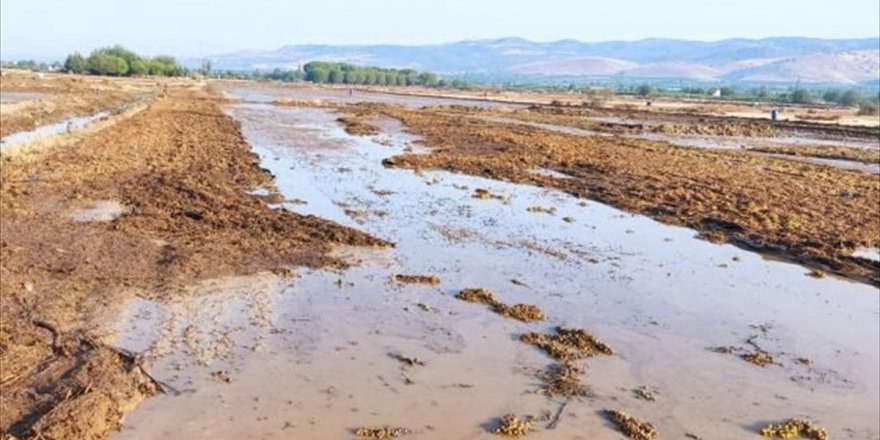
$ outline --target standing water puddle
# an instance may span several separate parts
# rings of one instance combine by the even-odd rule
[[[419,173],[382,167],[381,159],[401,153],[414,140],[401,132],[396,121],[383,121],[384,134],[370,138],[347,136],[329,111],[245,103],[229,109],[287,199],[301,200],[275,206],[347,224],[396,243],[390,250],[339,249],[356,266],[346,271],[303,270],[288,279],[269,274],[204,283],[168,301],[133,300],[126,304],[112,340],[120,347],[147,353],[153,376],[167,384],[170,393],[148,400],[129,416],[117,439],[190,438],[334,439],[355,437],[351,429],[367,425],[403,426],[414,431],[407,439],[497,439],[490,431],[496,418],[508,413],[537,416],[558,410],[564,401],[543,396],[537,376],[552,360],[516,338],[526,331],[545,331],[557,325],[585,328],[611,345],[618,355],[590,359],[584,380],[595,396],[569,402],[555,430],[540,423],[529,439],[619,439],[599,411],[619,408],[655,424],[663,438],[683,438],[687,432],[708,439],[751,438],[764,422],[805,415],[816,418],[836,437],[875,439],[880,433],[875,416],[880,409],[880,333],[880,296],[874,287],[830,278],[812,279],[801,266],[762,259],[760,255],[695,239],[693,230],[669,226],[554,191],[442,172]],[[549,317],[545,323],[525,324],[453,298],[460,288],[489,287],[503,302],[538,304]],[[708,350],[720,346],[742,346],[750,336],[781,365],[755,366],[737,357]],[[440,286],[398,284],[390,280],[393,274],[437,275]],[[637,399],[632,391],[642,385],[656,391],[656,402]],[[502,197],[483,200],[471,197],[478,187]],[[425,365],[402,364],[394,355],[418,357]]]
[[[9,91],[5,92],[0,92],[0,104],[11,104],[20,102],[37,100],[43,97],[46,94],[39,92],[22,92]]]
[[[97,120],[107,116],[111,113],[105,111],[90,116],[73,118],[68,119],[58,123],[41,126],[31,131],[15,133],[9,135],[0,140],[0,149],[5,149],[20,145],[25,144],[60,134],[82,129],[87,125]]]

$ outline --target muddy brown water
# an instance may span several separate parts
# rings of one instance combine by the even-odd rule
[[[228,108],[289,201],[275,206],[357,227],[398,244],[391,250],[337,250],[356,266],[346,271],[300,270],[293,279],[269,274],[204,282],[168,303],[151,301],[149,292],[140,292],[112,311],[121,317],[105,330],[107,341],[145,355],[153,375],[167,385],[169,393],[147,401],[129,416],[116,439],[291,439],[355,438],[351,430],[364,425],[392,425],[413,429],[413,439],[489,439],[492,423],[503,414],[532,415],[558,411],[561,401],[543,396],[537,376],[552,360],[516,338],[521,334],[562,325],[585,328],[613,346],[618,355],[588,360],[585,380],[595,396],[569,402],[555,430],[542,423],[529,439],[620,439],[599,411],[618,408],[655,424],[663,438],[682,438],[688,432],[706,439],[750,439],[764,423],[797,416],[812,417],[829,429],[832,438],[877,439],[880,408],[880,296],[874,287],[833,278],[814,279],[801,266],[769,260],[737,248],[696,239],[692,230],[669,226],[554,191],[442,172],[417,173],[382,167],[381,159],[401,153],[414,142],[394,120],[382,121],[382,135],[351,138],[327,110],[292,108],[250,103]],[[504,302],[537,304],[550,316],[546,323],[524,324],[454,298],[465,287],[488,287]],[[757,334],[755,341],[781,364],[762,368],[708,349],[721,346],[747,347],[745,340]],[[438,275],[440,286],[400,285],[390,280],[395,273]],[[644,385],[656,392],[655,403],[637,399],[632,391]],[[471,196],[478,187],[505,198],[479,201]],[[403,366],[393,354],[417,357],[425,366]],[[554,214],[527,212],[533,205],[556,209]]]
[[[401,105],[413,108],[418,108],[432,106],[446,106],[455,105],[481,108],[504,109],[510,110],[526,108],[521,104],[471,99],[461,99],[442,97],[418,96],[411,96],[359,90],[353,90],[351,94],[345,89],[297,87],[275,87],[258,89],[246,88],[231,88],[226,91],[242,100],[257,102],[271,102],[277,100],[316,101],[341,104],[365,102]]]

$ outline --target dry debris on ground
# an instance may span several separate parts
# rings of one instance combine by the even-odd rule
[[[548,396],[575,397],[587,397],[590,393],[586,386],[582,384],[582,379],[584,372],[583,368],[578,367],[571,362],[553,363],[544,374],[542,378],[544,382],[543,389]]]
[[[412,275],[396,274],[392,277],[394,281],[405,284],[425,284],[433,286],[439,285],[441,281],[440,281],[439,277],[432,275]]]
[[[608,410],[607,414],[610,419],[618,428],[622,432],[630,438],[636,440],[652,440],[657,437],[657,431],[653,424],[640,421],[634,417],[622,411],[616,410]]]
[[[492,292],[487,289],[481,288],[467,288],[459,292],[455,297],[461,300],[473,303],[489,305],[493,311],[501,315],[525,322],[532,322],[546,320],[546,315],[538,306],[526,304],[516,304],[511,306],[503,303],[497,300]]]
[[[812,421],[804,419],[790,419],[781,423],[768,425],[761,430],[761,435],[767,437],[782,439],[794,439],[801,438],[813,440],[828,440],[827,430]]]
[[[563,362],[572,361],[594,356],[599,354],[610,355],[614,354],[613,349],[607,344],[599,340],[585,330],[579,329],[570,329],[562,327],[557,327],[554,334],[545,334],[532,332],[521,335],[520,340],[526,343],[539,347],[555,360]]]
[[[512,414],[508,414],[501,418],[501,423],[499,427],[493,430],[493,433],[504,436],[511,437],[522,437],[528,435],[533,428],[534,418],[529,416],[524,419],[520,419],[516,416]]]
[[[362,119],[354,116],[350,116],[348,117],[344,117],[338,118],[338,122],[342,123],[346,132],[351,135],[360,136],[370,136],[379,134],[379,129],[375,126],[368,123]]]
[[[398,353],[393,353],[389,355],[399,361],[409,366],[424,366],[427,364],[418,358],[405,355]]]
[[[637,398],[647,401],[652,402],[656,401],[656,396],[654,392],[646,386],[640,386],[634,390],[634,393]]]
[[[370,438],[378,440],[382,440],[400,437],[411,433],[412,431],[405,428],[384,426],[386,427],[360,427],[355,430],[355,435],[364,438]]]

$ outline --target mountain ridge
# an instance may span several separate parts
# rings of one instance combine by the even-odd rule
[[[234,70],[293,68],[310,61],[335,61],[394,68],[411,68],[449,75],[476,74],[486,75],[503,74],[641,78],[676,78],[717,81],[750,81],[781,82],[801,80],[813,83],[859,84],[880,79],[880,38],[828,39],[801,37],[774,37],[758,39],[737,38],[713,41],[702,41],[654,38],[631,41],[584,42],[568,39],[546,42],[534,42],[517,36],[495,39],[466,40],[447,43],[419,45],[373,44],[328,45],[324,44],[292,44],[268,51],[250,50],[210,56],[216,68]],[[822,67],[834,62],[843,63],[825,76]],[[864,54],[855,58],[845,54],[853,52]],[[615,71],[614,66],[628,67]],[[591,63],[582,60],[603,60]]]

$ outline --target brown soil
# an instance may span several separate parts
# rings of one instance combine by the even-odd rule
[[[616,410],[608,410],[607,414],[609,418],[618,428],[622,432],[630,438],[636,440],[652,440],[657,437],[657,429],[650,423],[640,421],[634,417],[622,411]]]
[[[344,267],[344,263],[327,255],[334,244],[378,246],[386,243],[355,230],[313,217],[268,208],[265,203],[246,193],[258,187],[272,187],[272,176],[259,167],[259,159],[250,152],[237,123],[227,116],[212,95],[198,89],[174,87],[144,111],[79,141],[75,146],[42,151],[23,159],[6,159],[0,172],[0,258],[0,315],[0,390],[2,394],[0,432],[24,439],[105,438],[118,427],[124,414],[161,387],[147,377],[134,357],[103,345],[87,332],[94,310],[121,303],[132,289],[139,288],[158,296],[175,292],[175,288],[203,279],[282,268],[294,265]],[[99,223],[75,223],[70,213],[93,200],[116,200],[128,209],[126,214],[114,221]]]
[[[652,132],[664,134],[687,135],[722,136],[772,137],[778,135],[778,130],[774,127],[768,124],[749,121],[726,123],[668,124],[662,124],[652,128]]]
[[[423,137],[425,144],[435,149],[429,154],[407,154],[386,160],[387,166],[417,169],[440,169],[496,179],[556,188],[576,196],[597,200],[622,209],[647,215],[668,223],[694,228],[713,241],[728,241],[739,246],[769,253],[848,277],[880,285],[880,263],[850,255],[858,247],[880,247],[880,184],[873,175],[757,156],[746,153],[683,148],[663,143],[629,139],[576,136],[521,125],[496,123],[464,116],[375,105],[373,109],[401,120],[410,132]],[[564,179],[528,172],[537,168],[547,168],[572,177]]]
[[[122,106],[150,94],[146,84],[127,83],[125,84],[105,79],[88,78],[78,76],[52,75],[40,80],[32,74],[9,74],[3,78],[0,88],[4,92],[37,92],[46,94],[36,102],[26,102],[10,104],[12,110],[3,112],[0,127],[0,138],[13,133],[33,130],[40,126],[59,122],[74,117],[89,116],[104,111],[119,111]]]
[[[338,118],[337,121],[343,125],[346,132],[347,133],[354,136],[370,136],[379,134],[380,130],[377,126],[371,123],[371,112],[355,109],[348,112],[346,116]]]
[[[826,139],[876,141],[880,131],[877,126],[867,127],[797,121],[773,121],[762,119],[708,114],[713,108],[692,108],[687,111],[675,111],[628,108],[623,109],[533,105],[526,110],[502,114],[505,116],[528,121],[554,124],[601,131],[623,131],[655,129],[672,134],[714,135],[727,136],[759,136],[802,135],[806,134]],[[639,121],[635,123],[625,122],[599,122],[584,118],[597,116]]]
[[[780,439],[794,439],[801,438],[813,440],[828,440],[828,435],[825,429],[811,421],[802,419],[791,419],[778,424],[769,424],[760,431],[762,436]]]

